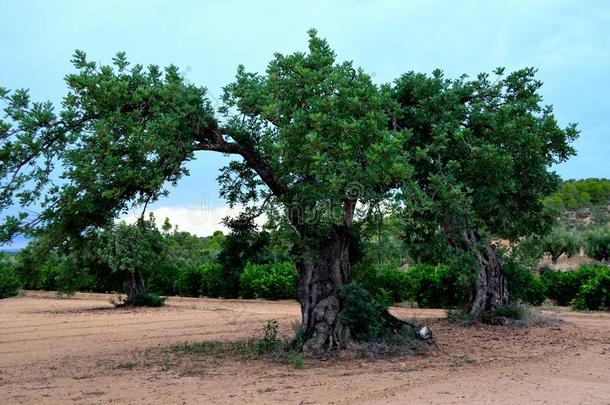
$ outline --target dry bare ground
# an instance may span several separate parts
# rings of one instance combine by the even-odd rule
[[[114,309],[109,303],[110,296],[98,294],[77,294],[74,298],[59,299],[48,293],[27,292],[24,296],[0,301],[0,403],[191,403],[196,404],[231,403],[359,404],[380,403],[560,403],[610,404],[610,313],[574,313],[562,308],[553,313],[565,321],[559,325],[529,328],[494,326],[459,327],[443,320],[444,311],[400,308],[392,309],[394,314],[403,318],[425,318],[432,327],[440,349],[422,356],[401,357],[390,360],[305,360],[304,370],[269,360],[249,360],[227,355],[209,355],[177,356],[167,348],[174,343],[207,340],[234,340],[258,335],[266,320],[278,319],[283,335],[291,334],[291,324],[299,319],[299,306],[291,302],[277,302],[170,298],[164,308]]]

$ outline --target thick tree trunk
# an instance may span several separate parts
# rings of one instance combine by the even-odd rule
[[[507,305],[509,296],[508,294],[506,277],[502,271],[502,261],[495,245],[484,240],[478,231],[472,231],[470,232],[463,232],[463,245],[467,250],[473,254],[478,265],[477,276],[477,282],[473,289],[469,311],[472,317],[482,319],[493,313],[497,309]]]
[[[131,305],[133,302],[135,296],[139,294],[144,294],[146,293],[144,281],[142,277],[139,273],[135,272],[129,272],[127,276],[127,282],[126,280],[127,288],[127,298],[124,305]]]
[[[299,299],[302,315],[301,336],[306,341],[304,349],[313,352],[322,352],[334,348],[345,347],[350,338],[349,328],[341,322],[345,304],[344,299],[341,294],[341,290],[344,285],[351,282],[351,272],[349,262],[349,235],[346,229],[342,228],[332,230],[332,235],[320,244],[317,251],[302,254],[296,265],[299,278]]]

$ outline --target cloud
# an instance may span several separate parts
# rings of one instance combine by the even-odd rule
[[[237,207],[231,208],[227,206],[210,207],[208,204],[202,203],[197,205],[185,206],[161,206],[148,210],[147,213],[153,213],[156,219],[157,225],[160,228],[167,217],[173,226],[177,226],[179,231],[185,231],[200,236],[208,236],[219,230],[226,233],[230,230],[222,223],[223,218],[228,217],[235,217],[242,211],[242,207]],[[141,212],[134,210],[120,218],[128,223],[133,223],[140,217]],[[266,216],[262,215],[255,220],[258,225],[262,225],[266,220]]]

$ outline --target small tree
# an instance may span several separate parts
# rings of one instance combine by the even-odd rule
[[[422,244],[435,243],[440,233],[452,249],[469,253],[477,263],[477,282],[473,287],[470,309],[471,316],[481,317],[508,303],[507,281],[502,269],[502,257],[492,239],[506,239],[514,241],[533,233],[544,233],[554,221],[554,215],[543,203],[543,198],[552,194],[559,187],[559,176],[548,169],[551,165],[564,161],[576,152],[568,144],[579,135],[573,124],[564,129],[558,126],[551,107],[541,105],[542,98],[538,91],[542,83],[535,79],[535,69],[527,68],[505,75],[503,68],[494,71],[496,78],[483,73],[471,81],[465,76],[455,80],[446,79],[438,69],[430,76],[411,72],[399,78],[392,89],[398,107],[393,124],[396,128],[409,128],[411,132],[404,148],[414,172],[414,181],[403,188],[405,231],[408,242]]]
[[[596,260],[602,261],[606,261],[610,260],[610,228],[606,228],[600,227],[589,231],[586,235],[586,251],[588,256]]]
[[[579,253],[583,246],[583,242],[580,236],[577,232],[568,230],[563,226],[556,226],[546,235],[541,240],[543,252],[550,255],[553,264],[557,264],[558,258],[562,255],[569,257]]]
[[[220,296],[227,298],[235,298],[239,296],[240,286],[240,277],[247,263],[260,264],[264,264],[269,263],[271,258],[265,256],[269,249],[270,237],[267,232],[258,232],[256,225],[253,223],[251,218],[238,218],[233,220],[229,220],[227,224],[231,231],[225,238],[222,243],[222,247],[217,257],[217,261],[222,267],[222,275],[220,289]]]
[[[124,223],[116,224],[102,232],[99,239],[98,255],[110,268],[112,272],[122,274],[125,279],[126,291],[126,305],[132,305],[137,296],[146,294],[145,279],[162,261],[165,254],[162,235],[155,226],[154,218],[152,214],[149,221],[141,219],[135,224],[131,225]]]

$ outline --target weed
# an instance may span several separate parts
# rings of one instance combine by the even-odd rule
[[[302,354],[294,351],[292,351],[288,353],[288,360],[292,366],[296,369],[303,369],[304,367],[304,359]]]
[[[119,363],[116,367],[117,369],[121,369],[132,370],[136,365],[135,363],[131,362],[125,362],[123,363]]]
[[[280,340],[278,336],[278,324],[277,320],[271,320],[264,326],[263,333],[263,338],[256,343],[256,349],[258,354],[262,354],[277,351],[280,343]]]
[[[474,324],[476,321],[470,314],[467,310],[463,308],[453,309],[447,310],[447,319],[451,322],[455,323],[459,325],[465,326]]]

